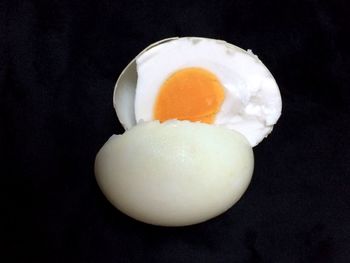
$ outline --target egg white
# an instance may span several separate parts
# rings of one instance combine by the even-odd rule
[[[252,176],[254,164],[253,151],[247,140],[237,132],[233,132],[225,128],[201,123],[191,123],[187,121],[168,121],[161,124],[156,121],[136,125],[122,135],[111,137],[97,154],[95,164],[95,172],[97,181],[101,189],[109,201],[122,212],[136,219],[150,224],[166,226],[181,226],[199,223],[214,217],[224,212],[237,202],[248,187]]]
[[[225,98],[220,110],[213,124],[222,126],[242,133],[248,140],[253,147],[271,132],[281,113],[282,102],[279,90],[275,80],[269,71],[259,59],[252,52],[248,52],[222,41],[202,38],[180,38],[157,45],[142,53],[136,58],[137,72],[137,82],[134,109],[136,122],[153,120],[154,105],[161,86],[170,75],[181,69],[189,67],[199,67],[210,71],[215,74],[225,89]]]

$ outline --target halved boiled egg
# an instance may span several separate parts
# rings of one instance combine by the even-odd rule
[[[195,123],[174,120],[161,123],[157,121],[146,122],[135,126],[121,135],[111,137],[101,149],[97,155],[95,163],[95,172],[97,181],[101,189],[109,201],[122,212],[140,221],[155,225],[170,226],[181,226],[199,223],[221,214],[238,201],[248,187],[253,171],[254,161],[252,148],[246,139],[241,134],[222,127],[217,127],[203,123]]]
[[[156,120],[163,121],[174,119],[182,120],[197,121],[224,127],[237,131],[244,135],[253,147],[271,132],[281,113],[281,96],[276,82],[271,74],[261,61],[250,51],[245,51],[235,46],[219,40],[193,37],[167,39],[154,44],[139,54],[128,66],[123,72],[118,80],[115,88],[114,103],[118,117],[123,126],[128,129],[140,122]]]
[[[98,184],[109,201],[122,212],[138,220],[151,224],[167,226],[181,226],[199,223],[221,214],[238,201],[248,187],[253,172],[254,162],[252,147],[256,145],[271,132],[281,113],[281,97],[277,84],[269,71],[254,54],[222,41],[204,38],[188,37],[166,39],[151,45],[143,51],[124,69],[117,82],[114,93],[114,104],[119,120],[127,131],[123,135],[112,136],[100,150],[95,159],[95,173]]]

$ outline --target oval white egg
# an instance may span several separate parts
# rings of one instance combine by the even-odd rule
[[[173,38],[158,42],[145,49],[133,60],[123,72],[118,80],[115,88],[114,103],[118,117],[123,126],[128,129],[141,121],[149,121],[157,119],[154,112],[156,102],[163,84],[177,71],[190,68],[198,68],[206,70],[215,75],[222,86],[225,94],[223,101],[215,115],[215,119],[212,124],[225,127],[239,132],[245,136],[252,146],[256,145],[271,132],[281,113],[282,102],[278,87],[272,75],[262,62],[250,51],[246,51],[238,47],[220,40],[192,37]]]
[[[95,163],[95,173],[98,184],[109,201],[122,212],[140,221],[155,225],[170,226],[181,226],[199,223],[214,217],[224,212],[239,200],[248,186],[252,175],[254,163],[252,148],[246,139],[239,133],[223,128],[201,123],[193,123],[186,121],[168,121],[161,124],[157,121],[139,124],[122,135],[112,136],[101,149],[97,155]]]

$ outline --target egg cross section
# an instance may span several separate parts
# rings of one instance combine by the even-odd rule
[[[171,119],[198,121],[206,123],[213,123],[216,115],[219,111],[225,96],[224,88],[216,76],[206,69],[195,67],[190,67],[188,68],[180,69],[167,78],[161,87],[161,88],[157,97],[154,109],[154,119],[158,120],[162,122]]]

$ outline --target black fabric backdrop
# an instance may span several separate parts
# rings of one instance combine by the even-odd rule
[[[70,1],[0,1],[0,113],[1,187],[2,199],[1,262],[290,262],[350,262],[350,210],[349,91],[349,59],[344,38],[349,34],[349,9],[344,1],[243,1]],[[283,114],[270,137],[254,148],[256,163],[252,183],[243,198],[225,214],[202,224],[181,228],[164,228],[142,224],[120,213],[107,202],[95,182],[93,168],[95,154],[111,134],[124,132],[115,115],[112,103],[113,87],[120,72],[137,53],[152,42],[172,36],[199,36],[222,39],[246,49],[252,49],[270,69],[279,84],[283,100]]]

